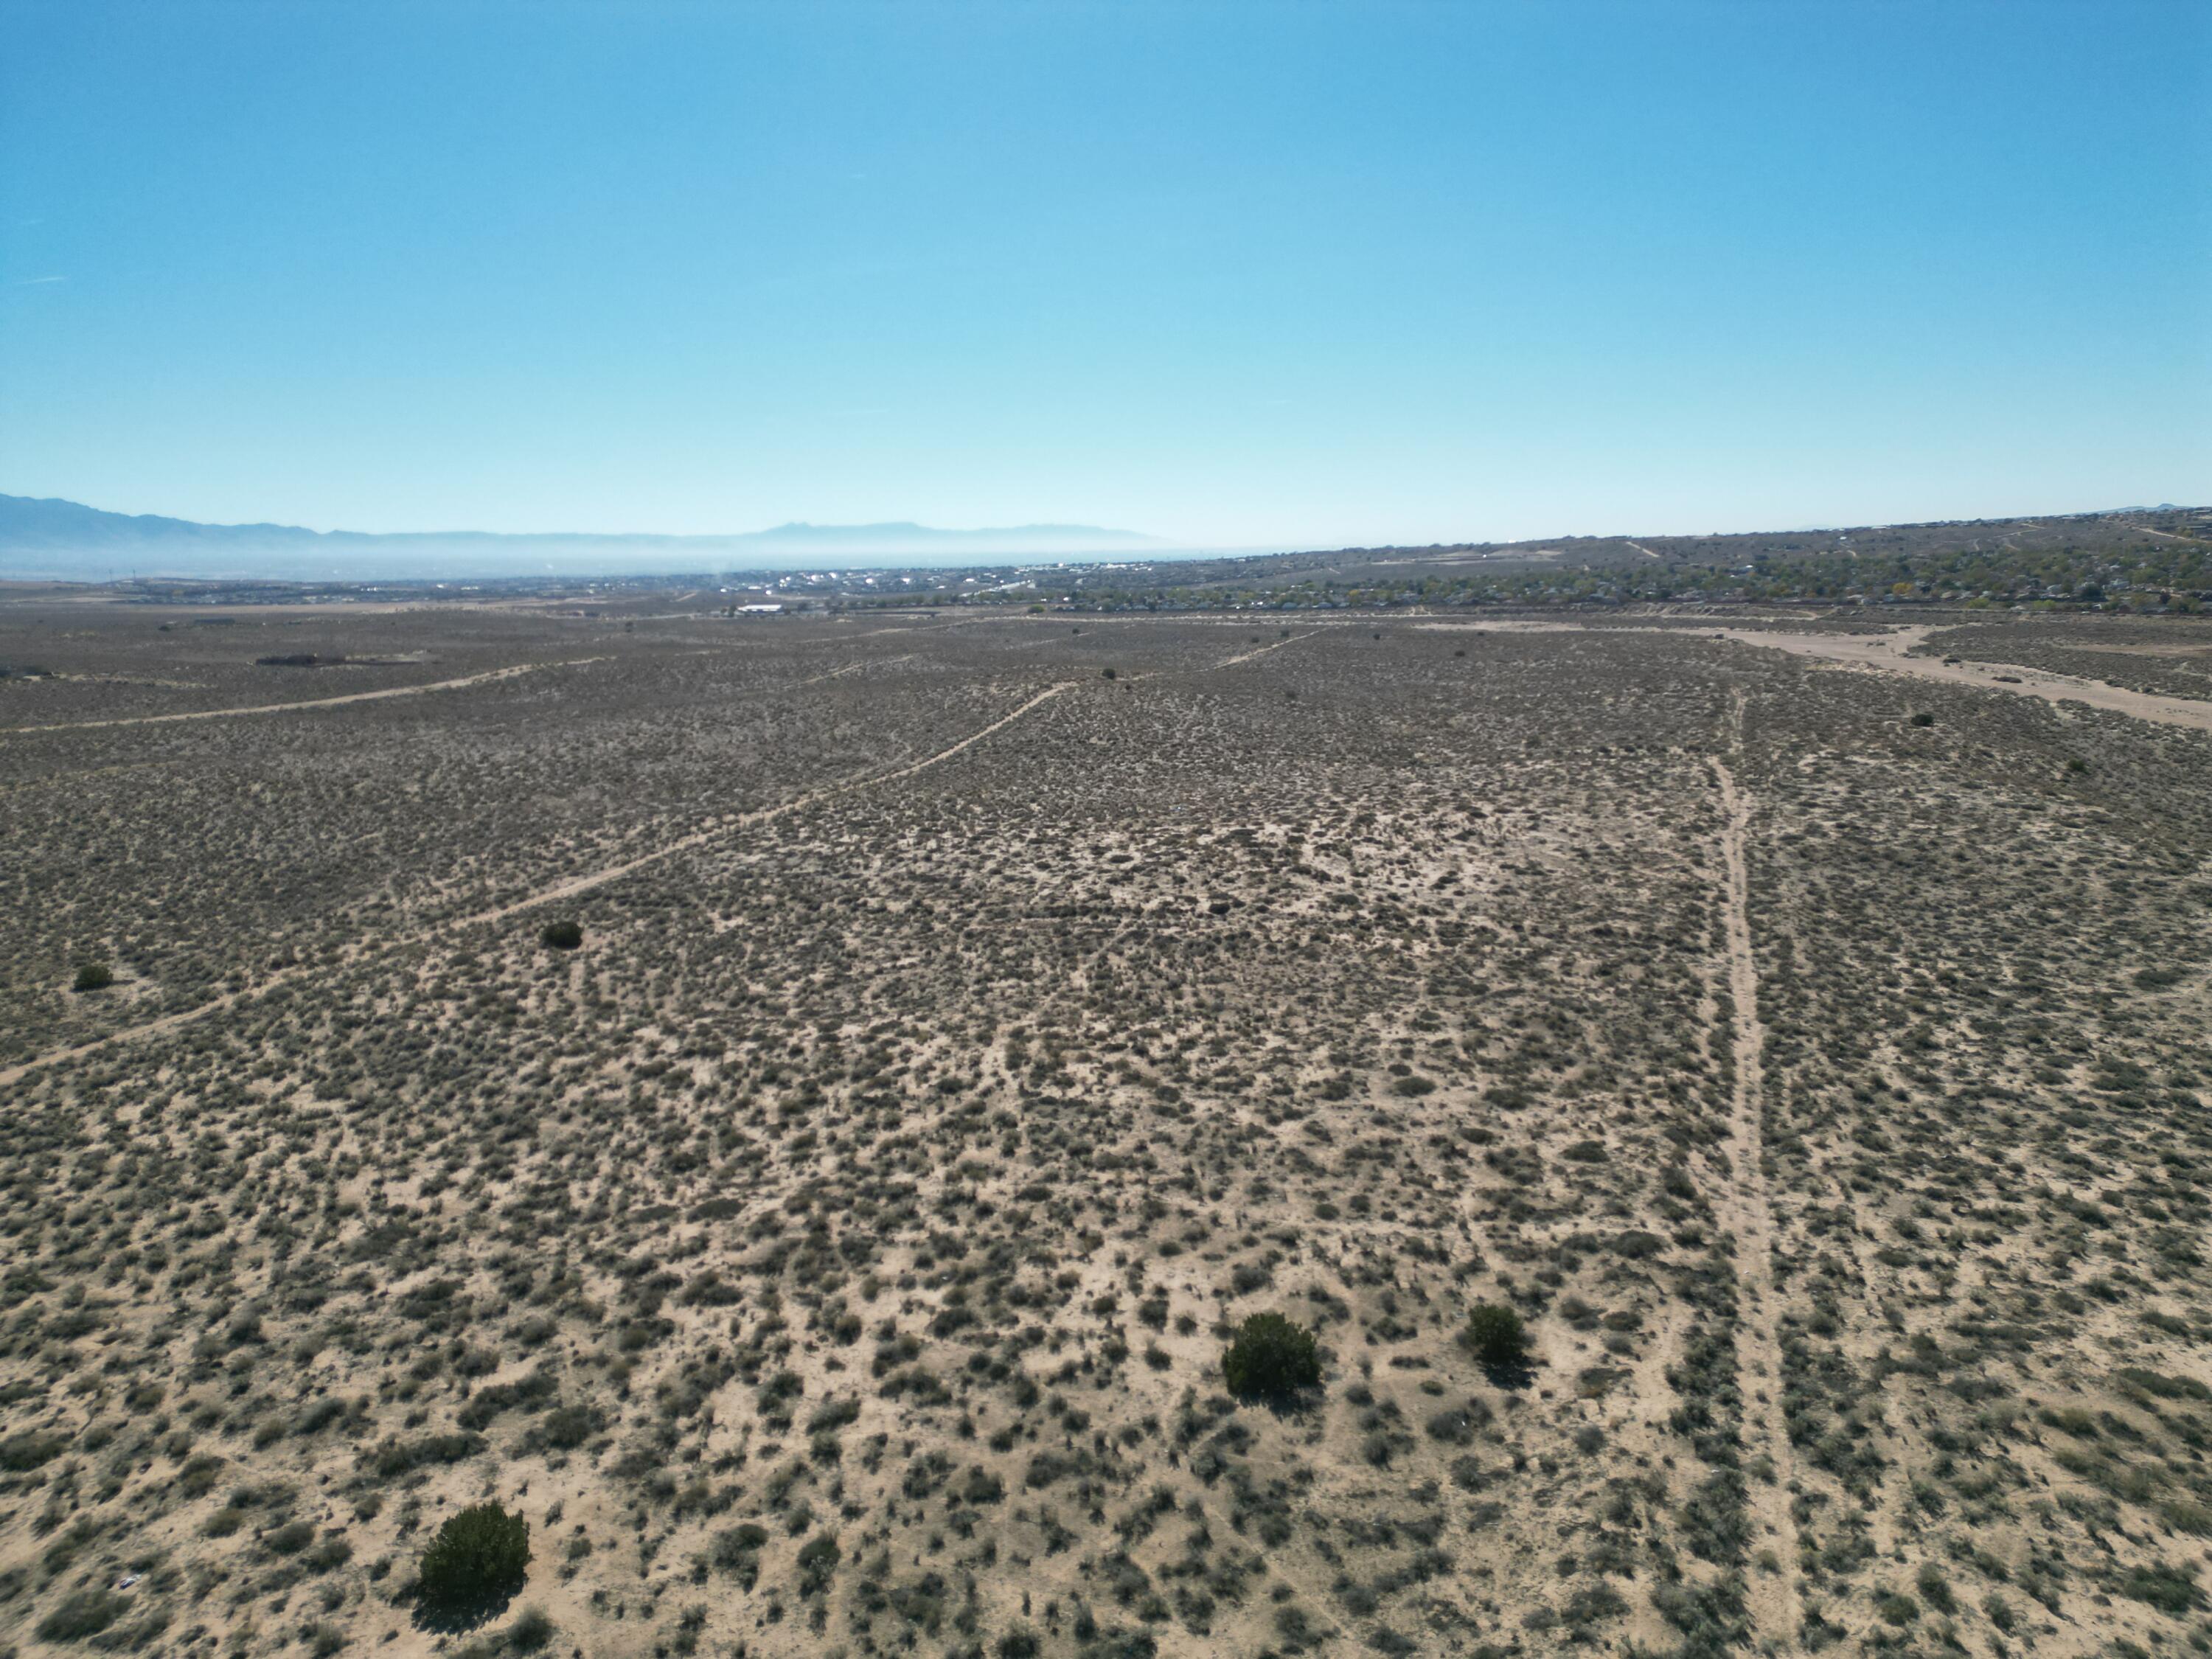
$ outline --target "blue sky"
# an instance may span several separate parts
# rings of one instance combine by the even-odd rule
[[[195,518],[359,528],[733,532],[783,521],[1093,522],[1212,545],[1307,545],[1771,527],[2212,501],[2212,5],[2186,3],[1758,3],[963,4],[111,3],[0,0],[0,490]]]

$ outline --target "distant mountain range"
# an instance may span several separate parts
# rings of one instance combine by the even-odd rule
[[[288,579],[471,579],[492,576],[628,574],[684,571],[808,568],[863,559],[879,565],[936,564],[1148,551],[1160,548],[1158,539],[1135,532],[1084,526],[1041,525],[970,530],[940,529],[905,522],[841,526],[793,523],[763,531],[720,535],[505,534],[465,532],[379,534],[343,531],[320,532],[276,524],[211,525],[165,517],[110,513],[68,501],[0,495],[0,579],[101,580],[125,574]]]

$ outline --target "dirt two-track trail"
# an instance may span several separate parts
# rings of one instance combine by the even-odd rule
[[[374,957],[386,957],[548,904],[574,898],[701,847],[732,832],[772,822],[842,794],[909,778],[951,759],[1008,726],[1071,688],[1075,682],[1058,682],[1030,697],[1007,714],[940,750],[903,765],[830,784],[769,807],[723,818],[643,854],[563,880],[510,902],[349,953],[348,966]],[[10,1085],[42,1066],[138,1039],[163,1034],[259,997],[325,968],[288,969],[209,1001],[65,1048],[50,1051],[0,1070],[0,1087]]]
[[[504,680],[552,668],[584,666],[609,659],[603,656],[515,665],[440,682],[392,687],[320,698],[240,707],[195,710],[37,726],[0,728],[0,736],[136,726],[307,711],[457,690]]]
[[[824,786],[765,808],[720,819],[635,857],[567,878],[514,901],[371,946],[356,945],[346,956],[347,966],[453,937],[471,927],[501,921],[524,911],[575,898],[741,830],[765,824],[850,792],[900,781],[946,762],[1012,725],[1079,683],[1055,682],[980,729],[916,761]],[[0,1069],[0,1086],[9,1085],[42,1066],[130,1042],[168,1032],[259,997],[309,975],[328,971],[324,965],[282,971],[206,1002]],[[578,665],[532,664],[430,685],[399,688],[310,702],[81,723],[86,726],[124,725],[279,712],[425,692],[508,678],[542,667]],[[1214,670],[1229,668],[1309,637],[1302,634],[1217,661]],[[852,672],[857,664],[800,683],[811,684]],[[70,728],[15,728],[22,731]]]
[[[738,831],[772,822],[854,791],[897,782],[942,764],[1017,722],[1078,684],[1064,681],[1054,684],[980,729],[916,761],[824,786],[766,808],[727,817],[635,857],[569,878],[514,901],[349,953],[348,965],[449,938],[474,927],[501,921],[524,911],[573,899]],[[0,1068],[0,1087],[12,1084],[41,1066],[130,1042],[168,1032],[259,997],[327,967],[282,971],[204,1003]],[[1301,635],[1223,659],[1213,667],[1224,670],[1308,637]],[[451,682],[447,685],[480,683],[551,665],[530,665]],[[350,702],[444,688],[422,685],[325,701]],[[319,704],[304,704],[209,712],[217,715],[254,714]],[[851,672],[848,667],[814,678],[817,680]],[[142,720],[201,718],[192,715],[145,717]]]
[[[1780,652],[1818,664],[2008,694],[2060,704],[2077,703],[2144,720],[2197,731],[2212,732],[2212,702],[2189,697],[2154,694],[2028,666],[1996,661],[1966,660],[1911,654],[1940,628],[1934,624],[1912,623],[1876,635],[1828,634],[1735,628],[1663,629],[1623,623],[1597,628],[1583,623],[1510,620],[1483,623],[1483,631],[1520,634],[1591,634],[1617,632],[1672,635],[1685,638],[1723,639],[1752,648]],[[1452,629],[1465,624],[1431,623],[1420,626]]]
[[[1779,1300],[1773,1278],[1774,1231],[1765,1175],[1763,1055],[1764,1030],[1759,1017],[1759,981],[1751,932],[1747,854],[1752,805],[1726,762],[1716,757],[1710,761],[1721,798],[1723,923],[1735,1074],[1729,1154],[1732,1176],[1728,1206],[1739,1292],[1739,1389],[1743,1400],[1741,1433],[1747,1464],[1765,1458],[1767,1478],[1748,1482],[1748,1498],[1761,1547],[1773,1549],[1779,1570],[1751,1574],[1747,1595],[1756,1630],[1782,1652],[1794,1650],[1801,1620],[1796,1579],[1796,1538],[1790,1498],[1794,1461],[1781,1401],[1782,1369],[1778,1324]],[[1741,703],[1732,713],[1731,732],[1741,732]]]

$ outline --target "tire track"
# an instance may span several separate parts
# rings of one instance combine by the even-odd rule
[[[766,823],[847,793],[913,776],[955,757],[1025,716],[1037,707],[1072,688],[1076,682],[1057,682],[1006,714],[946,748],[904,766],[826,786],[772,806],[726,818],[652,852],[547,888],[519,901],[474,914],[449,927],[464,927],[504,920],[522,911],[576,896],[703,845],[728,833]]]
[[[733,831],[767,823],[850,793],[912,777],[956,757],[1006,728],[1078,683],[1059,681],[979,730],[915,762],[822,787],[771,806],[726,817],[648,853],[557,883],[517,900],[369,947],[356,945],[334,963],[324,963],[285,970],[199,1005],[0,1068],[0,1087],[9,1086],[35,1070],[174,1030],[297,982],[425,945],[541,906],[574,898],[707,844]]]
[[[872,667],[886,667],[912,660],[919,653],[911,653],[886,659],[866,659],[804,678],[784,689],[793,690],[853,674]]]
[[[1313,629],[1305,633],[1296,635],[1239,654],[1231,656],[1212,665],[1216,670],[1227,668],[1255,659],[1312,636]]]
[[[1773,1278],[1774,1231],[1764,1170],[1762,1052],[1764,1030],[1758,1014],[1759,984],[1749,920],[1747,859],[1750,804],[1727,764],[1715,757],[1710,762],[1723,802],[1723,919],[1731,1001],[1735,1085],[1729,1152],[1733,1177],[1729,1205],[1739,1297],[1738,1387],[1742,1403],[1739,1434],[1747,1452],[1764,1455],[1771,1465],[1771,1479],[1747,1481],[1747,1496],[1759,1541],[1770,1540],[1780,1567],[1776,1574],[1753,1573],[1747,1580],[1747,1599],[1755,1626],[1774,1651],[1794,1650],[1802,1621],[1796,1577],[1797,1539],[1789,1503],[1795,1480],[1794,1455],[1781,1403],[1783,1374],[1778,1332],[1779,1300]],[[1740,751],[1742,706],[1740,696],[1732,714],[1732,750]]]
[[[247,707],[198,710],[36,726],[0,728],[0,737],[122,727],[304,711],[453,690],[511,678],[550,668],[584,665],[612,659],[605,656],[550,662],[517,665],[441,682],[386,688],[329,697]]]
[[[1501,633],[1631,633],[1673,635],[1697,640],[1726,639],[1738,644],[1850,668],[2037,698],[2057,704],[2076,702],[2149,721],[2212,732],[2212,701],[2140,692],[2030,666],[1978,660],[1948,661],[1907,653],[1948,624],[1911,623],[1880,637],[1727,628],[1663,629],[1629,623],[1598,628],[1581,623],[1503,619],[1485,623],[1486,630]],[[1450,629],[1466,623],[1432,623],[1425,626]]]

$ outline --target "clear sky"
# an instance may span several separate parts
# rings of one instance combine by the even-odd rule
[[[1212,545],[1308,545],[1795,526],[2212,500],[2212,4],[1844,0],[1483,3],[720,4],[0,0],[0,490],[193,518],[356,528],[732,532],[785,521],[1089,522]]]

